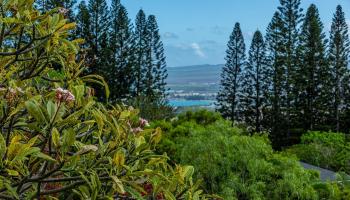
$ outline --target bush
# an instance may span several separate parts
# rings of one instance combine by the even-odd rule
[[[74,27],[73,23],[67,24],[63,14],[65,9],[55,9],[42,15],[33,7],[33,1],[1,1],[2,13],[0,23],[2,29],[0,47],[0,165],[0,199],[182,199],[205,198],[192,181],[193,166],[179,166],[173,167],[167,164],[168,157],[154,153],[156,145],[160,140],[162,132],[159,128],[143,130],[147,122],[139,118],[137,110],[120,106],[105,105],[94,100],[93,89],[85,84],[91,82],[106,85],[101,77],[94,75],[81,76],[84,62],[75,60],[84,56],[77,55],[80,40],[68,41],[69,35]],[[108,88],[105,95],[108,96]]]
[[[345,134],[340,133],[324,132],[308,132],[301,137],[301,144],[295,145],[288,149],[287,151],[291,153],[295,154],[302,160],[308,163],[336,171],[343,171],[350,174],[350,141],[346,138]]]
[[[181,114],[176,118],[171,121],[160,121],[156,122],[151,126],[159,126],[163,128],[165,140],[162,141],[160,150],[166,151],[172,159],[183,164],[189,164],[195,167],[196,171],[194,174],[195,179],[202,181],[202,186],[207,193],[216,193],[220,195],[225,199],[321,199],[325,196],[332,200],[334,190],[339,190],[338,197],[344,196],[345,189],[340,187],[336,184],[326,183],[320,183],[318,172],[305,170],[300,165],[296,158],[287,154],[274,152],[266,134],[248,136],[244,130],[236,127],[231,127],[231,123],[224,120],[215,113],[206,111],[194,112],[190,112]],[[322,189],[322,187],[328,187],[328,189]]]

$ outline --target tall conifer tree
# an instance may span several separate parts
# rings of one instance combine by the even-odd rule
[[[272,77],[271,78],[272,82],[270,98],[269,100],[271,104],[270,124],[269,125],[271,128],[271,133],[270,135],[272,140],[275,145],[282,145],[282,141],[286,136],[284,135],[285,131],[285,125],[283,112],[283,91],[285,84],[285,69],[283,57],[283,52],[285,52],[282,34],[283,30],[283,22],[279,12],[275,12],[275,13],[267,29],[266,38],[267,55],[269,68],[270,68]]]
[[[166,87],[167,70],[166,69],[166,61],[163,44],[160,37],[159,28],[156,19],[155,15],[149,15],[147,22],[147,31],[149,43],[149,47],[148,66],[146,74],[146,93],[152,96],[152,95],[161,102],[165,99]],[[150,79],[153,82],[149,82]]]
[[[238,116],[237,108],[238,108],[240,83],[241,79],[241,72],[243,68],[246,61],[245,50],[245,45],[243,35],[239,23],[236,23],[227,45],[226,56],[226,63],[222,71],[221,76],[221,85],[220,90],[217,97],[218,106],[218,110],[225,118],[229,118],[232,122],[236,121]]]
[[[147,52],[149,49],[148,42],[147,21],[146,16],[143,10],[141,9],[138,13],[136,17],[135,24],[135,55],[134,76],[135,80],[134,81],[134,87],[133,92],[136,97],[140,96],[144,91],[144,85],[143,87],[144,79],[143,81],[145,70],[146,70],[147,60]]]
[[[89,38],[84,38],[87,43],[86,45],[88,49],[88,59],[89,63],[87,73],[96,74],[103,76],[107,79],[108,77],[108,72],[111,66],[112,60],[111,61],[112,53],[109,47],[109,11],[106,0],[89,0],[88,7],[89,16],[90,20],[89,28],[90,28],[89,34]],[[99,85],[93,85],[96,90],[96,95],[100,100],[104,100],[105,93],[103,88]]]
[[[92,37],[90,42],[90,46],[95,55],[99,58],[97,59],[104,59],[99,57],[100,55],[100,51],[102,48],[102,44],[106,38],[107,37],[105,37],[108,32],[109,20],[109,14],[108,7],[106,1],[107,0],[90,0],[88,6],[88,10],[90,14],[90,30]]]
[[[111,89],[111,100],[116,100],[128,97],[130,97],[132,88],[133,78],[134,53],[134,35],[132,30],[132,26],[130,22],[126,8],[118,1],[112,1],[111,26],[110,37],[110,47],[113,55],[112,58],[113,58],[112,65],[108,71],[107,78],[108,76],[108,83],[113,86]]]
[[[321,126],[324,122],[324,118],[327,111],[327,106],[329,106],[329,95],[331,92],[329,87],[330,83],[330,71],[325,58],[326,43],[325,39],[325,35],[323,31],[323,25],[320,19],[317,7],[313,3],[308,9],[302,26],[301,39],[301,49],[303,57],[302,67],[300,68],[299,73],[300,78],[298,82],[299,82],[300,101],[302,106],[304,123],[303,128],[307,130],[312,130],[317,126]]]
[[[266,56],[266,48],[263,37],[260,31],[255,31],[252,42],[250,47],[248,61],[243,73],[242,88],[241,100],[241,104],[243,112],[244,121],[248,124],[254,125],[254,131],[259,132],[263,130],[264,111],[266,108],[270,85],[269,87],[270,70],[268,68]]]
[[[348,28],[345,17],[345,15],[340,5],[338,5],[336,9],[336,13],[334,15],[330,35],[330,41],[329,46],[328,57],[330,64],[332,76],[332,93],[332,106],[331,113],[333,113],[332,119],[333,127],[336,131],[340,131],[341,119],[341,115],[346,107],[344,105],[350,102],[346,100],[346,91],[349,80],[348,62],[349,56],[350,45],[349,41]]]
[[[76,18],[76,25],[77,23],[76,33],[75,33],[77,38],[81,38],[85,39],[85,44],[84,42],[83,47],[84,49],[89,48],[89,42],[92,36],[90,32],[91,28],[90,26],[91,16],[90,16],[88,8],[85,1],[81,1],[78,6],[77,14],[75,18]],[[89,59],[85,60],[89,62]]]
[[[280,5],[278,9],[280,13],[280,17],[283,24],[282,34],[283,42],[285,48],[283,48],[283,65],[285,69],[284,76],[285,81],[284,82],[283,92],[284,100],[283,104],[286,121],[285,129],[287,130],[287,137],[290,138],[290,129],[294,126],[292,117],[293,111],[295,107],[294,103],[296,102],[297,95],[297,91],[295,90],[296,76],[296,70],[300,63],[298,53],[297,54],[299,35],[300,31],[299,28],[303,18],[302,11],[300,7],[300,0],[280,0]]]

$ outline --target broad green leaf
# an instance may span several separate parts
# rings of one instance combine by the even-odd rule
[[[45,121],[45,117],[40,108],[39,104],[34,100],[30,100],[26,102],[25,103],[26,109],[27,109],[31,116],[32,116],[39,122],[43,122]]]
[[[47,110],[50,120],[51,121],[52,121],[55,114],[57,110],[57,105],[50,100],[49,102],[48,100],[47,106]]]
[[[164,190],[164,193],[165,199],[170,200],[176,200],[176,197],[170,192],[166,190],[165,192]]]
[[[67,129],[63,131],[63,145],[69,147],[67,146],[72,146],[74,144],[75,140],[75,135],[76,137],[75,131],[71,128],[69,129]]]
[[[128,193],[134,198],[138,200],[142,200],[146,199],[142,197],[140,193],[131,187],[127,186],[124,187],[126,192]]]
[[[184,167],[183,168],[183,176],[187,178],[192,177],[192,176],[194,172],[194,167],[192,166],[186,166]]]
[[[0,159],[2,160],[3,157],[6,151],[6,142],[4,138],[3,137],[2,133],[0,131]]]
[[[16,189],[9,184],[7,183],[3,184],[5,185],[5,187],[11,196],[12,195],[15,199],[19,199],[19,197],[16,191]]]

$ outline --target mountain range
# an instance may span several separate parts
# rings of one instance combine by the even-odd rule
[[[200,93],[205,95],[209,95],[215,93],[217,93],[219,89],[220,77],[221,72],[224,65],[219,63],[218,65],[196,65],[192,66],[172,67],[168,67],[168,77],[167,82],[169,88],[175,91],[180,91],[184,93]]]
[[[217,65],[195,65],[191,66],[173,67],[169,67],[167,68],[168,74],[167,84],[171,85],[196,84],[212,84],[219,83],[220,81],[220,75],[222,70],[223,64],[219,64]]]

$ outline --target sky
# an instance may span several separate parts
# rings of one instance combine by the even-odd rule
[[[224,62],[226,47],[229,37],[236,22],[240,22],[246,45],[248,50],[254,31],[259,30],[264,33],[274,13],[279,5],[279,0],[121,0],[122,4],[126,7],[129,13],[129,17],[134,21],[136,15],[139,9],[143,9],[147,15],[151,14],[156,15],[162,39],[164,44],[168,67],[210,64],[223,64]],[[350,0],[301,0],[301,6],[305,12],[308,6],[313,3],[319,8],[320,15],[325,27],[324,31],[328,34],[330,30],[331,21],[337,5],[341,4],[344,10],[350,26]]]

